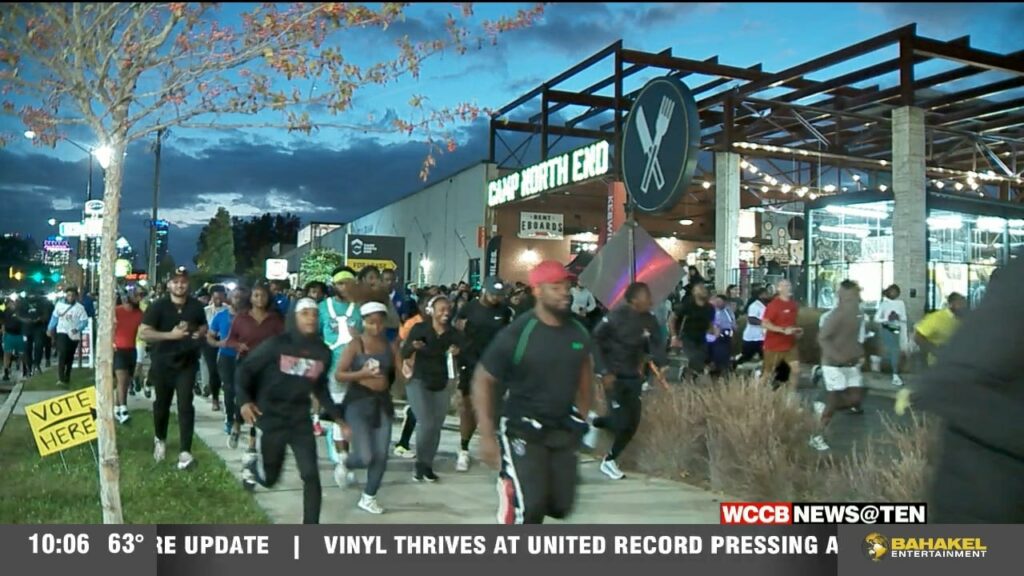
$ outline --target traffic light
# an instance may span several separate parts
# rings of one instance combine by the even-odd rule
[[[60,271],[55,271],[51,273],[50,278],[53,283],[57,283],[61,281],[62,275]]]

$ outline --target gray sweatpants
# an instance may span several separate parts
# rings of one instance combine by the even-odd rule
[[[425,383],[418,379],[413,379],[408,384],[406,390],[408,400],[417,419],[416,438],[416,453],[418,468],[432,468],[439,444],[442,428],[450,402],[448,388],[438,391],[427,390]]]
[[[351,403],[346,406],[345,421],[351,427],[350,451],[346,461],[347,469],[367,469],[367,481],[363,492],[369,496],[375,496],[382,482],[387,464],[393,420],[393,415],[384,413],[374,398],[365,398]],[[379,427],[373,428],[375,410],[380,410]]]

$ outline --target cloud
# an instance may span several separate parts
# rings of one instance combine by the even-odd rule
[[[176,261],[190,261],[201,229],[222,205],[235,216],[250,216],[270,212],[290,212],[308,220],[347,222],[424,187],[418,176],[428,150],[425,143],[405,141],[389,144],[351,133],[325,130],[313,139],[287,147],[265,140],[231,138],[213,142],[207,149],[182,151],[172,140],[165,144],[162,155],[159,216],[172,222],[169,245]],[[80,219],[84,195],[86,162],[70,162],[32,149],[22,154],[12,149],[0,149],[0,198],[4,199],[0,216],[0,231],[19,231],[40,238],[54,232],[45,221],[51,217],[66,221]],[[145,223],[150,216],[154,156],[148,151],[148,143],[137,143],[130,148],[123,187],[120,230],[134,246],[144,246],[148,234]],[[484,122],[454,131],[462,143],[455,152],[440,155],[430,177],[439,178],[485,158],[487,151],[487,127]],[[327,145],[344,142],[342,150]],[[98,176],[93,186],[101,190]]]
[[[918,34],[928,36],[941,36],[950,37],[959,36],[964,33],[965,19],[984,19],[989,21],[993,30],[984,38],[974,38],[975,42],[990,43],[1002,49],[1021,49],[1020,23],[1024,20],[1024,6],[1018,3],[862,3],[859,7],[863,12],[882,16],[897,26],[913,23],[918,23]]]

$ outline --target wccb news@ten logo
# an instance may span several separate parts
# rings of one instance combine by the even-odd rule
[[[867,558],[874,562],[890,559],[925,558],[984,558],[987,553],[987,547],[979,537],[924,537],[920,538],[910,537],[895,537],[889,538],[879,532],[872,532],[866,536],[862,544],[863,552]]]
[[[809,503],[787,502],[764,503],[744,502],[732,502],[720,504],[720,523],[730,525],[783,525],[806,524],[925,524],[927,520],[927,505],[922,503]]]

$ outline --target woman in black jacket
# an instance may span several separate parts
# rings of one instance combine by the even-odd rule
[[[415,354],[416,358],[412,377],[406,389],[408,399],[417,420],[416,439],[416,465],[414,481],[436,482],[438,478],[433,470],[433,463],[439,443],[443,423],[448,411],[450,401],[447,387],[449,379],[456,377],[448,365],[454,366],[454,360],[449,363],[448,356],[457,356],[459,352],[458,345],[459,333],[450,326],[451,304],[446,296],[438,295],[430,299],[423,311],[426,320],[414,326],[402,346],[401,355],[404,360]]]

